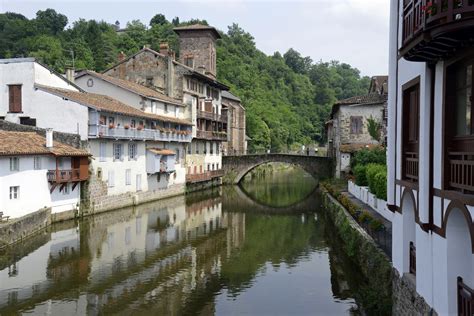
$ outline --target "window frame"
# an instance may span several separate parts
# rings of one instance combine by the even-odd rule
[[[16,172],[20,171],[20,158],[15,156],[16,157],[10,157],[10,171],[12,172]]]
[[[128,156],[129,161],[134,160],[135,162],[138,158],[138,147],[136,143],[129,143],[128,146]]]
[[[20,186],[10,186],[9,189],[9,196],[10,200],[19,200],[20,198]]]
[[[22,84],[8,84],[8,113],[23,113],[22,108]],[[15,88],[17,88],[17,91],[14,91]]]
[[[116,161],[123,161],[123,144],[119,143],[114,143],[113,146],[113,160]],[[117,159],[117,154],[119,154],[119,156]],[[117,152],[117,149],[119,149],[119,152]]]
[[[363,134],[363,116],[351,116],[350,119],[350,133],[353,135],[358,135]],[[355,125],[355,129],[354,127],[354,123],[356,123]]]
[[[33,169],[36,170],[41,170],[42,168],[42,161],[41,156],[34,156],[33,161]]]

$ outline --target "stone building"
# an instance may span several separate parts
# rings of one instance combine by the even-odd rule
[[[394,268],[400,278],[395,280],[393,315],[472,315],[474,304],[474,148],[474,76],[473,25],[474,5],[473,1],[434,1],[427,3],[414,0],[390,0],[389,70],[388,131],[387,178],[388,182],[387,197],[388,208],[394,213],[392,231],[392,260]]]
[[[349,171],[351,158],[353,153],[363,148],[371,147],[383,144],[384,140],[385,123],[384,119],[386,111],[387,94],[386,89],[387,81],[386,76],[376,76],[372,78],[369,93],[365,95],[353,97],[336,102],[332,108],[330,119],[326,124],[326,130],[328,137],[328,155],[335,158],[336,162],[336,176],[340,177],[341,173],[345,173]],[[379,137],[376,139],[370,135],[368,128],[368,122],[372,119],[379,124]]]
[[[223,115],[228,117],[227,132],[227,141],[223,143],[223,155],[245,155],[247,152],[246,127],[246,115],[245,108],[242,106],[241,101],[238,97],[228,91],[223,91],[222,98]]]
[[[222,91],[228,90],[227,86],[216,80],[216,41],[221,37],[215,28],[203,25],[192,25],[173,29],[179,35],[180,45],[180,58],[176,60],[174,52],[169,49],[168,44],[164,43],[160,44],[160,51],[157,52],[146,47],[135,54],[126,58],[122,54],[118,63],[105,71],[103,74],[138,83],[165,94],[169,97],[185,104],[184,117],[193,123],[193,140],[187,149],[186,161],[187,171],[186,179],[187,183],[215,181],[219,182],[222,175],[222,142],[227,140],[227,116],[222,115]]]

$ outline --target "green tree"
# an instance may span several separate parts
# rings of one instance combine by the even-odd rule
[[[161,25],[167,24],[169,23],[166,18],[163,14],[156,14],[150,21],[149,25],[152,26],[156,24]]]

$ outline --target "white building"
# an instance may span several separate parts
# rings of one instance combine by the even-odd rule
[[[436,1],[431,2],[411,0],[391,0],[390,39],[388,156],[388,207],[395,212],[393,223],[393,265],[402,277],[414,279],[414,291],[422,297],[428,307],[424,312],[428,312],[431,308],[440,315],[472,315],[473,310],[474,266],[473,256],[474,248],[473,236],[474,230],[472,219],[474,215],[474,135],[473,82],[474,54],[472,50],[474,4],[470,1]]]
[[[179,183],[184,184],[185,174],[182,144],[191,142],[191,123],[185,120],[146,112],[104,95],[85,92],[80,88],[32,59],[8,59],[0,61],[0,84],[3,88],[1,95],[0,114],[5,120],[47,128],[62,132],[79,134],[82,140],[87,141],[89,151],[94,157],[91,164],[94,175],[90,182],[97,180],[106,186],[104,194],[108,196],[134,192],[143,192],[163,188],[167,188]],[[173,151],[172,159],[167,155],[165,160],[169,166],[165,169],[161,169],[151,174],[147,172],[147,141],[153,145],[149,148],[160,149],[166,148]],[[161,162],[162,156],[154,155],[155,159]]]
[[[84,150],[53,141],[52,131],[48,130],[46,137],[41,136],[33,132],[22,132],[0,131],[0,211],[11,218],[18,218],[46,207],[52,209],[52,213],[59,213],[78,209],[80,205],[80,197],[81,183],[89,178],[88,159],[89,154]]]

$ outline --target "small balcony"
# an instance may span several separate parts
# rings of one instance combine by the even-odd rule
[[[474,152],[448,152],[449,175],[448,182],[449,187],[453,189],[461,192],[467,194],[474,194]]]
[[[151,129],[126,128],[119,126],[111,128],[111,127],[103,125],[89,125],[89,137],[96,138],[128,139],[129,140],[149,140],[171,142],[191,142],[192,136],[190,131],[167,130]]]
[[[227,139],[227,133],[222,131],[207,131],[197,130],[196,133],[196,138],[201,139],[211,140],[226,141]]]
[[[213,180],[211,179],[222,177],[224,174],[224,170],[220,169],[218,170],[208,171],[203,173],[191,174],[186,174],[186,182],[190,183],[194,183],[208,181]]]
[[[197,118],[199,118],[211,120],[213,121],[227,123],[227,116],[221,115],[214,113],[206,111],[198,111],[197,114]]]
[[[84,181],[88,179],[88,175],[82,175],[81,177],[80,169],[76,169],[62,170],[56,169],[58,170],[48,170],[47,175],[48,182],[53,183],[58,183],[58,184],[71,182]]]
[[[408,152],[408,151],[404,153],[403,168],[404,172],[403,173],[403,178],[406,180],[413,182],[418,182],[419,172],[419,157],[417,152]]]
[[[403,15],[402,46],[399,53],[406,59],[412,61],[434,62],[440,59],[449,58],[457,48],[464,46],[470,39],[474,26],[474,1],[470,0],[403,0]]]

